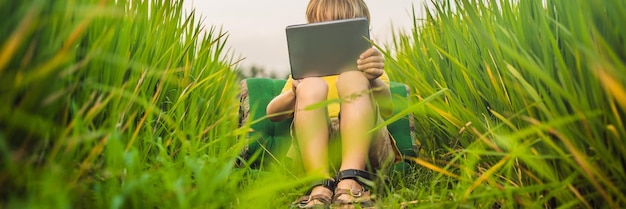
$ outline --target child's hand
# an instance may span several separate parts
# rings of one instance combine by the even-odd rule
[[[383,74],[384,70],[384,57],[377,49],[372,47],[361,54],[357,62],[357,66],[358,70],[362,71],[369,80],[373,80],[379,77]]]

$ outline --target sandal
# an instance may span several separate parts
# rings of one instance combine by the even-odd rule
[[[346,207],[350,208],[357,205],[362,208],[369,207],[373,207],[373,199],[370,190],[365,188],[374,178],[374,174],[366,171],[353,169],[348,170],[341,171],[337,174],[336,181],[338,182],[342,180],[349,179],[356,181],[362,187],[360,190],[336,188],[334,192],[333,203],[334,206],[339,206],[340,209]],[[350,200],[340,199],[337,198],[343,195],[348,195],[352,198]]]
[[[332,192],[334,191],[336,184],[335,180],[331,179],[325,179],[325,180],[314,182],[304,196],[301,197],[295,201],[291,204],[291,208],[323,208],[325,209],[330,207],[331,201],[331,197],[323,194],[319,194],[313,195],[310,194],[314,188],[318,186],[322,186],[328,189]],[[308,204],[314,201],[320,202],[316,204]]]

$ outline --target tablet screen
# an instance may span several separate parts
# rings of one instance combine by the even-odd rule
[[[357,70],[356,62],[361,53],[371,47],[369,40],[369,24],[366,18],[355,18],[307,24],[293,25],[287,27],[286,31],[292,78],[299,79],[307,77],[335,75],[351,70]]]

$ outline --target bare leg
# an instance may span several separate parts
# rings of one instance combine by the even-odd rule
[[[296,91],[296,109],[294,117],[294,122],[295,136],[299,144],[304,169],[307,174],[321,176],[326,178],[330,178],[328,163],[328,138],[329,134],[328,129],[328,116],[326,108],[321,108],[309,110],[303,110],[308,106],[326,100],[328,92],[328,87],[325,81],[320,78],[313,77],[301,80]],[[311,191],[311,195],[316,194],[324,194],[331,196],[332,192],[324,187],[318,186]]]
[[[365,170],[371,139],[371,134],[366,133],[374,127],[376,115],[372,99],[368,91],[370,87],[369,80],[359,71],[349,71],[340,75],[337,81],[337,86],[339,97],[344,99],[353,95],[359,95],[342,101],[341,106],[340,124],[342,148],[342,161],[340,171],[351,169]],[[357,190],[362,187],[356,181],[348,179],[340,182],[337,187],[347,189],[351,188]]]
[[[342,162],[340,170],[354,169],[365,170],[366,162],[370,145],[371,134],[366,133],[374,127],[375,121],[375,115],[372,99],[368,91],[370,86],[369,81],[360,71],[350,71],[340,75],[337,82],[338,93],[340,98],[350,97],[352,95],[359,95],[341,102],[341,113],[340,125],[342,145]]]

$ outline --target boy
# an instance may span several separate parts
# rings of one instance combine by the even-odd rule
[[[310,175],[323,176],[325,180],[315,183],[306,195],[294,202],[295,206],[302,208],[327,207],[331,204],[342,205],[359,204],[364,207],[371,205],[372,201],[361,179],[372,179],[372,175],[365,171],[368,161],[373,169],[381,168],[384,164],[400,161],[400,155],[390,134],[385,127],[372,133],[367,133],[382,121],[381,116],[388,117],[392,111],[389,81],[384,71],[384,59],[381,53],[374,48],[370,48],[361,54],[357,61],[357,69],[333,76],[317,77],[309,77],[295,81],[290,77],[281,94],[275,97],[268,105],[266,111],[268,115],[293,111],[293,114],[274,115],[270,120],[277,121],[290,117],[294,118],[292,126],[293,136],[300,150],[300,158],[306,173]],[[308,5],[306,15],[309,23],[361,17],[366,17],[369,21],[369,11],[363,0],[311,0]],[[338,134],[341,141],[341,166],[334,180],[331,175],[328,163],[329,141]],[[308,106],[335,98],[341,98],[341,104],[332,103],[325,107],[313,109],[304,109]]]

